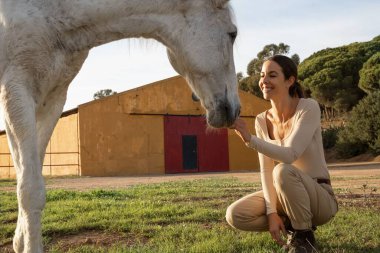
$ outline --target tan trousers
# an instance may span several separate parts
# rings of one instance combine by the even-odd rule
[[[277,212],[281,217],[289,219],[294,229],[298,230],[311,229],[313,225],[321,225],[326,223],[335,215],[338,210],[338,205],[331,186],[327,184],[319,184],[307,174],[288,164],[279,164],[274,168],[273,175],[273,181],[277,194]],[[238,200],[229,206],[226,213],[226,221],[233,227],[241,230],[250,231],[268,231],[268,222],[266,214],[266,207],[262,190],[248,195]]]

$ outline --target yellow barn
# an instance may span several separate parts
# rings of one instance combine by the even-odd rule
[[[191,91],[183,78],[177,76],[80,105],[75,109],[63,113],[54,131],[46,151],[43,169],[43,174],[50,176],[72,175],[89,176],[116,176],[206,172],[226,171],[259,170],[257,152],[248,149],[236,135],[233,130],[222,129],[218,130],[207,128],[204,115],[205,113],[199,102],[193,99]],[[254,122],[256,115],[269,108],[270,104],[266,101],[243,91],[239,91],[242,106],[241,117],[246,120],[252,132],[254,131]],[[3,130],[0,134],[0,178],[15,178],[15,173],[6,138],[6,134]]]

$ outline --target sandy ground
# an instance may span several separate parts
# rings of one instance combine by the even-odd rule
[[[85,177],[63,178],[54,178],[47,180],[47,189],[59,189],[80,190],[99,189],[97,188],[108,189],[119,189],[128,187],[139,184],[150,184],[182,180],[193,180],[209,178],[236,178],[243,182],[260,183],[260,174],[257,172],[226,172],[224,173],[208,173],[186,174],[156,175],[158,176],[140,176],[118,177]],[[380,187],[380,163],[350,163],[348,164],[330,164],[329,167],[333,186],[336,188],[350,189],[354,191],[360,190],[365,183],[369,187]],[[12,191],[16,189],[13,185],[12,187],[2,187],[0,190]],[[376,192],[380,194],[380,189]]]

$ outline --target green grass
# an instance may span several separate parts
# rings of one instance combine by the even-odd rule
[[[0,190],[1,188],[1,187],[5,187],[16,186],[16,180],[10,179],[0,179]]]
[[[47,194],[47,203],[43,216],[43,234],[45,247],[51,252],[205,252],[279,252],[280,248],[272,241],[268,233],[256,233],[237,231],[228,226],[224,219],[225,211],[228,205],[239,198],[260,188],[259,184],[245,183],[232,179],[210,179],[135,186],[122,190],[95,190],[84,192],[61,190],[50,190]],[[335,218],[329,223],[318,228],[316,234],[319,245],[319,252],[380,252],[380,223],[379,206],[343,206]],[[14,232],[17,215],[17,205],[15,193],[7,192],[0,192],[0,243],[4,249],[9,247]]]

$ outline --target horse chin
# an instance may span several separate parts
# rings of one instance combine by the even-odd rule
[[[233,110],[229,110],[224,107],[223,109],[213,110],[207,110],[207,116],[206,114],[207,120],[207,124],[212,127],[215,128],[223,128],[232,126],[239,114],[240,110],[240,107],[236,110],[232,111]]]
[[[220,128],[227,127],[227,125],[225,121],[226,120],[224,120],[219,117],[213,117],[207,116],[207,122],[208,126],[212,127],[213,128]]]

